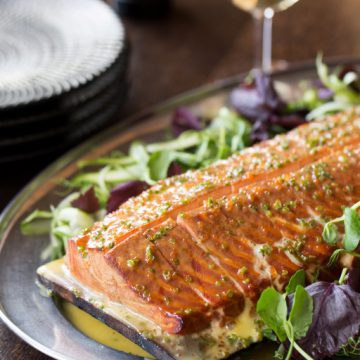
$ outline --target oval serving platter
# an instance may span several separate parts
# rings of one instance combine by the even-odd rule
[[[62,314],[56,304],[48,298],[42,297],[35,283],[37,269],[41,264],[40,254],[48,244],[48,236],[24,237],[20,231],[20,221],[35,208],[48,209],[50,204],[57,204],[61,198],[58,192],[57,180],[69,177],[77,172],[77,161],[99,157],[116,149],[126,151],[130,142],[137,139],[147,142],[160,140],[167,131],[174,108],[181,106],[187,106],[201,113],[206,113],[226,103],[228,92],[240,82],[246,74],[242,74],[176,97],[169,101],[137,115],[98,135],[65,155],[56,161],[25,187],[3,212],[0,219],[0,317],[10,329],[32,346],[55,359],[64,360],[94,359],[115,360],[123,360],[140,359],[135,356],[113,350],[90,339],[75,329]],[[283,96],[294,96],[299,81],[314,78],[316,73],[312,62],[305,64],[294,66],[287,70],[274,73],[274,77]],[[273,348],[263,344],[259,344],[232,357],[234,359],[266,360],[272,358]],[[333,60],[331,64],[360,63],[358,59]]]

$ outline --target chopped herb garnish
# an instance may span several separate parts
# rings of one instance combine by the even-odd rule
[[[154,261],[155,259],[155,257],[153,253],[151,245],[147,245],[145,252],[145,261],[148,263],[150,263]]]
[[[131,259],[128,259],[127,262],[127,266],[131,268],[133,268],[139,264],[140,260],[136,257],[135,257]]]

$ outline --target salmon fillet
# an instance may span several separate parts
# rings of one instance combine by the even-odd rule
[[[91,229],[68,242],[67,262],[71,273],[83,284],[106,295],[112,300],[120,302],[151,320],[168,333],[187,334],[206,328],[214,318],[225,324],[242,311],[245,297],[255,301],[263,289],[270,285],[281,289],[295,271],[304,268],[315,274],[327,261],[333,249],[322,241],[321,234],[324,222],[341,214],[341,206],[350,205],[360,198],[360,119],[356,110],[303,126],[287,134],[245,150],[225,161],[221,161],[205,169],[194,171],[160,182],[139,196],[130,200]]]

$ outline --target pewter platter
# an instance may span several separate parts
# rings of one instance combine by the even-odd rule
[[[77,170],[76,164],[79,160],[94,158],[118,149],[126,151],[129,143],[137,138],[147,142],[161,139],[166,131],[174,109],[179,106],[188,106],[200,111],[208,111],[213,107],[218,107],[226,101],[228,92],[246,75],[242,74],[198,89],[177,97],[143,112],[98,135],[60,158],[28,184],[8,206],[0,216],[0,317],[15,333],[32,346],[55,359],[68,360],[88,359],[123,360],[138,359],[138,357],[113,350],[90,339],[76,330],[63,316],[54,302],[47,298],[41,296],[35,282],[37,268],[41,265],[40,254],[47,245],[49,239],[45,236],[26,237],[21,234],[19,225],[24,216],[36,208],[47,209],[50,204],[55,204],[61,199],[57,192],[56,179],[72,176]],[[299,81],[316,77],[312,62],[293,67],[287,70],[273,73],[281,92],[286,96],[293,96]],[[266,344],[259,344],[232,357],[233,359],[264,360],[272,358],[273,347]],[[347,59],[333,63],[360,63],[359,60]]]

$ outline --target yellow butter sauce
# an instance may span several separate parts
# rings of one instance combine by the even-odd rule
[[[226,337],[230,334],[250,342],[261,342],[261,334],[256,324],[253,305],[250,301],[246,302],[244,311],[231,325],[223,327],[216,322],[212,323],[210,328],[205,330],[199,335],[208,336],[217,341],[206,349],[200,345],[198,336],[182,336],[170,335],[163,333],[151,323],[145,323],[143,319],[130,312],[123,306],[109,302],[99,294],[94,293],[77,282],[71,275],[61,259],[42,266],[37,271],[39,275],[60,286],[71,291],[77,291],[85,299],[99,299],[99,303],[103,304],[109,315],[132,326],[139,331],[152,331],[155,340],[168,351],[174,354],[174,358],[185,360],[219,359],[236,350],[236,344],[231,347],[231,343],[226,341]],[[64,315],[80,332],[98,342],[113,349],[145,358],[154,359],[152,356],[114,330],[110,328],[70,303],[64,302],[59,304],[62,309]],[[240,352],[231,359],[242,360],[269,360],[273,359],[274,347],[270,344],[263,344],[254,346]]]
[[[63,301],[61,305],[64,316],[73,324],[73,326],[85,335],[94,340],[104,345],[119,351],[121,351],[141,357],[149,359],[153,359],[155,358],[141,348],[117,332],[93,317],[75,306],[69,302]]]
[[[246,339],[249,338],[255,339],[259,337],[259,330],[255,324],[253,310],[254,312],[252,303],[248,300],[246,300],[245,307],[243,313],[236,319],[234,328],[231,329],[232,333],[236,334],[240,338]]]

